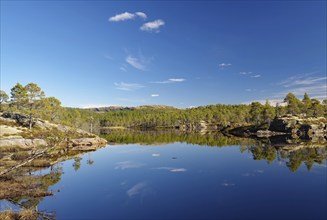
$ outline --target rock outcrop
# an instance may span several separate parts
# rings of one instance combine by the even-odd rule
[[[74,133],[78,138],[74,138],[66,137],[64,141],[70,148],[74,147],[79,149],[83,148],[88,149],[95,149],[106,144],[108,142],[104,139],[100,138],[95,135],[80,129],[74,129],[67,126],[56,124],[51,123],[45,120],[38,119],[34,119],[33,124],[33,129],[37,128],[41,130],[52,131],[58,131],[66,134],[70,133]],[[45,139],[40,139],[33,136],[28,138],[24,138],[18,135],[10,137],[4,137],[0,139],[0,147],[5,146],[9,146],[13,147],[16,146],[22,148],[31,148],[41,146],[45,146],[52,145]],[[17,113],[13,113],[5,112],[0,115],[1,121],[11,124],[14,126],[22,126],[29,127],[29,119],[27,116]]]
[[[47,142],[45,140],[41,139],[29,139],[21,138],[17,137],[19,138],[4,138],[0,139],[0,147],[8,146],[11,147],[28,148],[30,148],[42,146],[48,146]]]
[[[106,144],[108,142],[104,139],[99,137],[96,137],[92,138],[85,138],[71,139],[67,141],[68,148],[72,148],[75,150],[81,150],[86,151],[95,150],[100,146],[102,146]]]
[[[282,117],[274,119],[270,125],[269,130],[273,132],[281,132],[285,133],[292,134],[292,137],[297,138],[307,139],[317,137],[322,137],[327,136],[327,119],[323,117],[311,118],[304,118],[293,116],[289,116],[285,117]]]

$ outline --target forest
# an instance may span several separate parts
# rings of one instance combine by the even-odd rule
[[[293,115],[300,115],[308,117],[327,117],[327,100],[320,101],[314,98],[310,98],[306,92],[302,100],[298,98],[292,93],[288,93],[284,99],[284,105],[271,106],[268,99],[264,105],[259,102],[253,102],[249,105],[241,104],[234,105],[226,104],[220,104],[181,109],[168,106],[161,107],[151,106],[147,106],[102,112],[95,111],[94,109],[87,109],[62,107],[60,100],[54,97],[47,97],[42,89],[36,83],[29,83],[24,86],[18,83],[11,88],[10,96],[3,90],[0,91],[0,101],[1,111],[24,114],[29,118],[29,126],[32,127],[36,117],[55,123],[62,124],[90,131],[92,132],[100,127],[139,127],[174,128],[182,125],[203,122],[210,124],[217,124],[223,126],[231,126],[235,125],[239,126],[250,125],[260,126],[263,124],[269,124],[274,118],[288,114]]]

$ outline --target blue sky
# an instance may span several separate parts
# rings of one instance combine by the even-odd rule
[[[246,103],[255,100],[280,100],[290,91],[301,97],[307,91],[311,97],[326,99],[326,1],[177,1],[140,2],[124,1],[117,2],[109,1],[1,1],[1,89],[9,93],[12,86],[19,82],[23,84],[35,82],[44,90],[47,96],[54,96],[61,100],[64,106],[83,107],[117,105],[130,106],[152,104],[160,104],[185,107],[221,103],[229,104]]]

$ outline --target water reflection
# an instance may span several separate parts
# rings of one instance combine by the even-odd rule
[[[274,139],[254,139],[226,136],[221,133],[194,134],[190,133],[181,133],[173,131],[143,131],[113,130],[103,135],[110,143],[109,149],[116,149],[112,151],[106,151],[101,160],[102,153],[95,152],[95,154],[89,153],[82,155],[78,152],[62,155],[62,158],[56,158],[57,161],[71,160],[63,163],[73,171],[65,175],[73,176],[84,175],[83,182],[76,182],[76,188],[90,184],[92,191],[97,192],[96,188],[109,190],[105,193],[99,192],[98,196],[117,200],[123,211],[127,203],[132,205],[132,201],[127,202],[121,198],[128,199],[134,201],[137,197],[142,202],[159,200],[154,196],[161,194],[165,198],[165,194],[177,196],[180,201],[187,202],[183,199],[196,195],[208,198],[211,192],[225,193],[218,190],[236,190],[243,187],[252,179],[261,178],[264,183],[264,177],[269,171],[261,165],[260,161],[264,161],[270,166],[277,164],[285,165],[279,169],[290,170],[286,173],[297,172],[303,163],[307,170],[311,171],[315,165],[326,166],[325,162],[327,157],[327,147],[325,141],[311,142],[300,142],[285,140],[281,142]],[[2,205],[6,200],[14,209],[27,208],[32,208],[36,210],[46,197],[58,193],[53,186],[58,185],[64,175],[62,162],[48,168],[42,169],[24,167],[0,179],[0,199]],[[228,149],[234,149],[237,145],[241,153],[235,156],[229,155],[215,159],[211,153]],[[248,163],[239,161],[241,155],[250,156],[258,165],[257,169],[245,169]],[[48,219],[54,218],[56,209],[51,209],[51,205],[46,212],[38,211],[41,220],[44,216]],[[132,144],[136,143],[146,146],[140,147],[111,147],[115,145]],[[90,182],[95,174],[97,178],[105,178],[97,183]],[[169,181],[173,181],[177,186],[168,189]],[[186,144],[167,145],[167,143],[181,142]],[[86,197],[93,195],[83,191]],[[235,177],[235,172],[244,183]],[[118,194],[117,190],[123,190],[122,194]],[[167,154],[167,147],[172,154]],[[238,166],[245,166],[241,170]],[[176,150],[179,146],[183,149]],[[98,206],[107,201],[102,201]],[[210,157],[207,162],[206,157]],[[209,187],[208,191],[204,188]]]
[[[214,132],[202,134],[200,133],[185,133],[173,130],[157,131],[124,130],[123,130],[102,130],[102,137],[106,138],[110,144],[132,144],[136,143],[146,145],[154,145],[154,146],[177,142],[182,142],[189,144],[194,144],[202,146],[219,147],[227,147],[233,145],[239,145],[241,153],[250,152],[254,160],[265,160],[269,164],[276,160],[286,164],[290,171],[295,172],[304,162],[309,172],[314,164],[323,164],[327,157],[327,144],[324,139],[316,142],[306,142],[287,139],[287,136],[278,136],[270,138],[253,139],[249,138],[243,138],[232,136],[227,136],[219,132]],[[156,153],[151,156],[157,157],[161,155]]]

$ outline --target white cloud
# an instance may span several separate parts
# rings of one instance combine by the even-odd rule
[[[171,169],[170,172],[185,172],[188,170],[184,168],[173,168],[175,169]]]
[[[127,83],[121,82],[119,83],[114,83],[114,84],[116,88],[117,89],[125,91],[131,91],[145,87],[143,85],[134,83]]]
[[[327,77],[317,76],[313,76],[318,72],[309,72],[311,73],[298,74],[290,77],[285,80],[282,81],[278,84],[285,87],[289,87],[303,85],[312,85],[318,83],[322,81],[326,81]]]
[[[146,18],[147,20],[147,15],[143,12],[137,12],[134,14],[145,20]]]
[[[145,31],[150,31],[148,32],[154,31],[158,32],[160,27],[166,24],[165,23],[163,20],[159,19],[151,22],[144,23],[140,28],[140,30]]]
[[[114,22],[122,21],[127,20],[134,19],[136,15],[134,13],[124,12],[125,13],[118,14],[114,16],[109,18],[109,21]]]
[[[233,64],[227,63],[222,63],[218,65],[220,66],[219,67],[222,69],[227,68],[225,67],[229,67]]]
[[[252,72],[240,72],[241,75],[247,75],[252,74]]]
[[[314,71],[316,72],[311,72],[307,73],[299,74],[294,75],[282,81],[277,84],[285,88],[284,91],[278,92],[280,93],[275,94],[275,97],[281,98],[285,98],[286,94],[290,92],[294,94],[300,98],[305,94],[303,93],[308,93],[311,98],[315,98],[321,100],[326,99],[327,97],[327,85],[326,83],[327,77],[320,75],[317,74],[320,72]]]
[[[126,194],[130,197],[131,197],[135,196],[139,194],[146,188],[147,184],[147,183],[143,181],[144,182],[141,182],[135,185],[126,192]]]
[[[170,78],[170,79],[163,81],[157,81],[152,83],[164,84],[173,83],[178,83],[183,82],[187,79],[181,78]]]
[[[182,82],[186,80],[182,78],[172,78],[170,79],[169,80],[169,81],[176,82]]]
[[[131,12],[123,12],[125,13],[118,14],[109,18],[109,21],[113,22],[117,22],[122,21],[134,19],[135,17],[139,17],[145,20],[146,18],[147,20],[147,15],[143,12],[129,13]]]
[[[248,88],[250,89],[245,89],[245,91],[250,92],[256,91],[256,89],[252,89]]]
[[[137,58],[130,55],[127,56],[125,61],[133,67],[135,68],[143,71],[146,70],[145,64],[144,64],[145,62]]]
[[[262,76],[260,74],[256,74],[256,75],[249,76],[252,78],[258,78]]]
[[[326,94],[327,89],[327,85],[325,84],[318,84],[309,86],[304,86],[293,88],[289,88],[275,95],[276,97],[280,97],[282,98],[284,97],[290,92],[297,96],[301,98],[303,97],[304,93],[308,93],[311,98],[316,98],[320,100],[326,99],[327,97],[327,92]]]
[[[120,67],[120,71],[121,69],[122,71],[127,72],[126,68],[124,67]]]
[[[120,162],[116,163],[115,169],[126,170],[124,169],[137,168],[144,166],[144,164],[131,161],[122,161],[124,162]]]
[[[151,97],[159,97],[159,94],[151,94]]]
[[[156,167],[158,168],[153,168],[151,169],[164,170],[168,170],[168,171],[176,173],[177,172],[185,172],[188,170],[184,168],[167,167]]]

